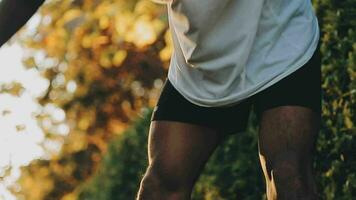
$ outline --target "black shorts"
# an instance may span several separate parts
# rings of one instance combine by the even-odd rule
[[[230,107],[202,107],[192,103],[187,100],[173,87],[167,77],[161,91],[159,98],[151,117],[151,121],[158,120],[163,120],[184,122],[193,124],[206,126],[227,134],[232,134],[243,131],[247,128],[249,114],[252,106],[259,121],[263,111],[274,107],[286,105],[294,105],[303,106],[311,109],[320,116],[321,114],[321,59],[319,47],[320,42],[312,57],[306,64],[294,72],[280,80],[274,84],[258,93],[247,98],[238,104]]]

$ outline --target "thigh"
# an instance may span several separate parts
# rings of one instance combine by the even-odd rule
[[[293,170],[301,170],[310,175],[311,161],[313,154],[314,144],[320,127],[321,115],[321,61],[319,45],[310,60],[303,66],[278,82],[255,96],[254,107],[259,120],[259,148],[262,167],[264,167],[265,175],[270,175],[271,169],[275,166],[277,162],[284,162],[293,167]]]
[[[280,106],[265,110],[262,114],[259,126],[259,149],[261,156],[263,156],[269,165],[273,166],[278,160],[293,160],[296,164],[309,163],[314,151],[314,146],[318,132],[319,132],[320,124],[319,116],[310,109],[302,106]]]
[[[317,135],[319,131],[319,118],[317,114],[307,107],[299,106],[279,106],[267,110],[262,113],[259,129],[259,138],[258,142],[259,148],[259,155],[266,182],[267,196],[274,200],[276,193],[280,199],[288,199],[292,196],[297,195],[316,194],[316,187],[313,175],[313,158],[315,150],[315,143]]]
[[[162,183],[166,187],[173,189],[181,187],[188,187],[182,189],[191,189],[191,188],[198,177],[208,159],[218,145],[222,140],[222,136],[214,130],[210,128],[198,125],[183,122],[173,121],[158,120],[156,121],[151,121],[148,143],[148,155],[150,168]]]

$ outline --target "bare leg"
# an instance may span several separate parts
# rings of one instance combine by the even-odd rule
[[[210,156],[221,141],[223,137],[214,130],[206,127],[187,123],[171,121],[152,121],[150,127],[148,142],[148,153],[149,165],[144,176],[141,181],[139,190],[137,196],[137,200],[189,200],[193,187],[201,172],[205,164]]]
[[[269,200],[312,200],[317,199],[316,186],[313,178],[312,163],[315,140],[319,130],[320,124],[320,119],[318,115],[310,109],[302,106],[281,106],[267,110],[262,113],[259,129],[259,151],[260,159],[266,182],[267,190],[267,196]]]

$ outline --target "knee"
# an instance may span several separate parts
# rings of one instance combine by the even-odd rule
[[[179,194],[177,193],[184,194],[189,192],[191,188],[190,187],[191,185],[185,182],[182,177],[180,177],[174,174],[174,172],[170,173],[166,171],[160,171],[157,167],[153,166],[149,166],[146,171],[146,173],[142,180],[141,184],[141,188],[144,190],[156,191],[162,194],[164,193],[167,194],[175,194],[173,193]]]
[[[310,162],[304,157],[293,152],[285,152],[274,158],[271,164],[269,172],[272,179],[270,179],[280,191],[284,191],[292,189],[297,193],[311,192],[315,190],[315,185],[314,180],[312,176],[312,167]]]
[[[189,189],[190,185],[189,181],[187,181],[184,175],[178,175],[180,174],[178,170],[170,169],[166,169],[157,166],[153,164],[148,173],[151,178],[154,179],[159,186],[167,191],[174,192],[182,191],[185,190]]]
[[[303,170],[303,161],[299,155],[293,152],[284,152],[275,157],[271,161],[271,167],[274,173],[274,176],[279,176],[284,178],[295,177],[296,177],[302,174]],[[308,163],[304,163],[304,165],[306,164]]]

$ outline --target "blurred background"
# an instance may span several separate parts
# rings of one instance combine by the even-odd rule
[[[148,0],[47,0],[25,26],[0,49],[0,200],[74,200],[78,199],[93,200],[134,200],[147,165],[147,137],[152,109],[156,104],[160,90],[167,75],[172,48],[165,4],[154,4]],[[322,75],[323,102],[322,125],[317,144],[317,155],[314,163],[318,188],[324,199],[354,199],[356,195],[356,105],[356,0],[313,0],[321,31]],[[265,199],[264,178],[258,161],[257,142],[257,123],[255,115],[251,113],[247,132],[228,138],[212,155],[194,188],[192,200]]]

